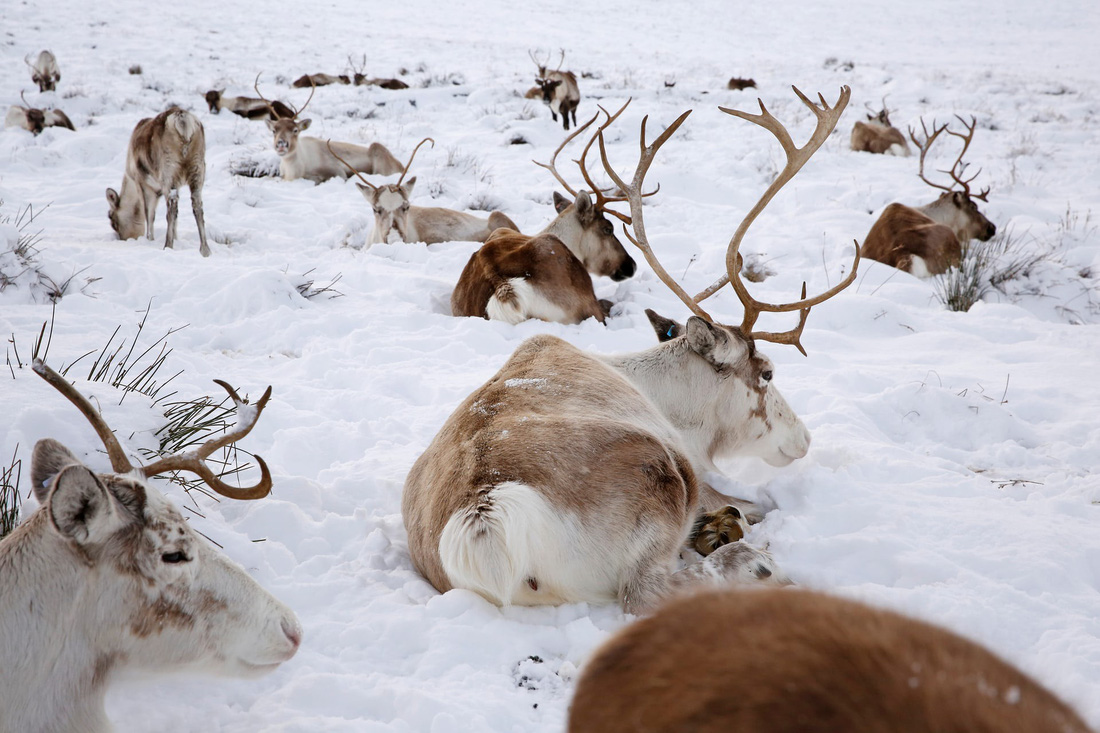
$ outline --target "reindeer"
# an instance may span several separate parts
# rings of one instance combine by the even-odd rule
[[[619,603],[627,613],[643,612],[676,587],[723,579],[775,582],[783,578],[767,554],[736,541],[717,548],[704,559],[674,574],[672,569],[700,514],[707,514],[701,526],[742,518],[754,505],[721,494],[705,482],[708,473],[719,474],[714,460],[734,455],[754,455],[781,467],[807,454],[811,435],[773,385],[774,365],[756,347],[757,340],[793,344],[805,353],[799,341],[810,308],[836,295],[854,280],[859,254],[847,278],[818,296],[778,305],[753,300],[736,270],[740,241],[753,219],[830,135],[851,92],[843,87],[836,106],[817,105],[795,90],[818,120],[808,144],[796,149],[785,128],[761,106],[761,115],[722,110],[772,131],[787,153],[787,165],[737,230],[727,250],[727,277],[718,283],[730,282],[746,309],[740,328],[715,323],[699,304],[674,281],[656,259],[646,237],[642,210],[644,178],[657,152],[691,113],[686,111],[649,146],[645,141],[646,117],[641,126],[641,155],[631,183],[622,180],[608,161],[602,135],[612,116],[597,130],[603,167],[629,203],[634,240],[660,277],[694,313],[682,335],[638,353],[615,356],[592,355],[547,334],[525,340],[497,374],[463,401],[413,466],[403,488],[402,511],[414,564],[436,589],[467,588],[498,604]],[[800,311],[799,326],[784,334],[752,331],[759,313]]]
[[[273,134],[274,149],[280,158],[280,172],[283,179],[288,181],[305,178],[318,183],[337,177],[346,180],[349,169],[368,174],[390,175],[402,171],[402,166],[389,150],[378,142],[366,147],[343,142],[327,143],[317,138],[300,136],[301,132],[309,128],[311,119],[298,119],[312,99],[315,89],[311,89],[310,96],[302,107],[294,111],[292,116],[267,120],[266,124]],[[267,101],[259,90],[257,77],[254,88],[261,99]],[[332,150],[336,150],[346,162],[342,163],[333,155]]]
[[[944,191],[935,202],[915,208],[896,203],[889,204],[870,230],[862,246],[863,256],[897,268],[922,278],[943,273],[961,261],[964,245],[974,238],[986,241],[995,235],[996,227],[979,210],[973,199],[987,202],[989,187],[976,194],[972,193],[969,185],[980,171],[969,178],[964,178],[966,166],[962,161],[973,137],[976,121],[973,117],[969,126],[959,117],[967,132],[961,133],[947,129],[947,124],[937,127],[934,121],[931,135],[922,119],[923,140],[918,140],[914,130],[909,128],[910,137],[920,152],[919,176],[926,184]],[[948,173],[954,182],[951,186],[938,185],[924,176],[925,154],[944,130],[963,141],[962,149]],[[963,190],[954,190],[954,184],[961,186]]]
[[[706,590],[667,602],[656,614],[627,625],[604,643],[582,670],[569,712],[568,733],[652,733],[677,731],[699,733],[831,733],[835,731],[889,731],[901,733],[999,733],[1007,730],[1040,733],[1089,733],[1090,729],[1077,713],[1040,684],[978,644],[939,627],[893,612],[811,591],[787,589],[729,590]]]
[[[850,139],[850,146],[853,151],[859,151],[877,154],[887,154],[904,157],[908,157],[910,152],[904,136],[900,131],[893,127],[889,119],[889,111],[886,105],[884,96],[882,103],[882,110],[876,113],[867,115],[867,122],[855,121]]]
[[[106,191],[111,225],[120,239],[134,239],[140,235],[144,219],[146,239],[153,240],[156,207],[161,195],[167,199],[167,231],[165,248],[172,248],[175,240],[180,187],[186,184],[190,188],[192,208],[198,229],[201,255],[207,258],[210,254],[205,229],[202,196],[205,174],[205,138],[203,125],[194,115],[177,107],[172,107],[153,118],[142,119],[135,127],[128,145],[126,167],[120,193],[109,187]]]
[[[408,89],[409,85],[400,79],[392,78],[387,78],[367,77],[365,74],[366,58],[364,54],[360,63],[357,65],[350,55],[348,57],[349,66],[353,74],[353,84],[357,86],[377,86],[384,89],[391,90],[399,90]]]
[[[75,131],[74,125],[64,112],[60,110],[44,110],[31,107],[22,92],[20,96],[26,107],[17,105],[10,107],[5,119],[5,127],[19,127],[28,131],[36,136],[42,132],[45,127],[59,126]]]
[[[559,112],[562,116],[563,126],[567,132],[570,126],[569,119],[571,114],[574,127],[577,123],[576,110],[580,100],[580,93],[575,74],[570,71],[561,71],[560,67],[564,60],[564,49],[562,49],[557,69],[547,72],[549,56],[545,62],[536,58],[533,52],[529,51],[529,56],[539,70],[535,80],[545,104],[550,107],[553,121],[557,121]]]
[[[33,82],[37,84],[41,92],[54,91],[61,77],[56,58],[50,50],[43,50],[38,55],[34,63],[30,63],[30,54],[23,60],[31,70]]]
[[[293,82],[292,86],[296,88],[310,88],[336,84],[341,84],[346,85],[351,84],[350,78],[346,75],[333,75],[322,73],[303,75]]]
[[[607,196],[590,178],[584,161],[597,135],[589,140],[578,163],[585,180],[595,193],[595,203],[586,191],[575,191],[556,169],[556,158],[565,146],[595,122],[597,115],[569,135],[555,151],[549,163],[535,163],[548,170],[573,197],[572,201],[554,191],[553,198],[557,217],[536,237],[503,233],[471,256],[452,294],[451,303],[453,315],[489,318],[515,324],[531,318],[575,325],[591,316],[604,323],[612,305],[606,301],[597,301],[590,278],[580,276],[585,271],[619,281],[634,275],[636,264],[615,236],[608,214],[629,224],[630,218],[610,208],[609,204],[626,198]]]
[[[268,103],[266,100],[246,97],[225,97],[224,90],[211,90],[206,93],[205,97],[211,113],[218,114],[224,109],[247,119],[259,119],[264,118],[275,120],[286,118],[293,118],[296,114],[286,104],[278,100]]]
[[[270,386],[257,404],[246,410],[234,389],[222,382],[243,419],[233,431],[191,452],[165,457],[150,465],[134,467],[101,415],[75,387],[37,358],[32,369],[77,406],[94,427],[107,449],[113,473],[95,473],[55,439],[41,439],[32,451],[31,484],[40,507],[0,543],[0,644],[6,659],[0,667],[0,731],[105,733],[112,729],[104,711],[104,696],[113,679],[125,670],[146,673],[188,669],[241,677],[259,677],[295,656],[303,631],[294,613],[268,593],[240,567],[203,540],[168,499],[146,480],[157,474],[181,469],[198,473],[215,492],[234,499],[257,499],[270,492],[271,474],[257,455],[262,477],[255,487],[235,488],[222,483],[203,461],[215,450],[245,438],[258,419],[271,393]]]
[[[397,183],[376,186],[356,171],[328,144],[330,153],[361,180],[356,185],[374,212],[375,225],[367,245],[387,242],[392,239],[404,242],[423,242],[427,244],[455,241],[473,241],[484,242],[495,229],[502,227],[518,231],[518,227],[505,215],[499,212],[492,212],[487,220],[466,213],[439,207],[425,207],[411,206],[409,200],[416,181],[415,175],[403,184],[404,179],[419,148],[426,142],[434,143],[433,139],[425,138],[416,146]]]

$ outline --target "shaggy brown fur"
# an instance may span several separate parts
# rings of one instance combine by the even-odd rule
[[[920,256],[925,262],[930,275],[940,274],[961,261],[962,251],[958,238],[951,229],[936,222],[916,209],[896,203],[888,205],[870,230],[861,248],[862,256],[911,273],[913,256]]]
[[[853,151],[868,152],[878,154],[885,154],[893,145],[897,145],[908,154],[908,146],[905,138],[900,131],[893,127],[873,121],[865,122],[856,120],[851,134],[850,146]]]

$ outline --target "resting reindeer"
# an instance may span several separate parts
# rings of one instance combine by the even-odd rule
[[[546,62],[540,61],[529,50],[529,55],[539,71],[535,80],[544,102],[550,107],[553,121],[557,121],[560,112],[564,129],[568,130],[570,126],[569,119],[571,114],[574,127],[577,123],[576,116],[576,109],[581,98],[575,74],[569,71],[560,71],[560,66],[564,59],[564,50],[562,48],[558,68],[552,71],[547,71],[548,57]]]
[[[807,590],[780,589],[736,590],[711,590],[672,600],[651,616],[631,623],[602,645],[582,669],[570,709],[567,733],[832,733],[842,731],[917,733],[1002,733],[1009,730],[1036,733],[1090,733],[1087,725],[1072,709],[1031,678],[977,644],[942,628],[889,611]]]
[[[146,238],[152,240],[156,206],[161,196],[165,196],[167,203],[167,231],[165,248],[172,248],[177,234],[179,188],[186,184],[190,190],[192,207],[200,239],[200,253],[205,257],[210,255],[205,229],[202,194],[205,177],[205,140],[203,125],[194,115],[175,106],[152,118],[143,119],[136,125],[128,146],[125,172],[120,193],[109,187],[106,191],[111,225],[120,239],[132,239],[140,236],[143,221]]]
[[[356,185],[374,212],[375,225],[367,245],[393,241],[435,243],[455,241],[485,241],[493,230],[504,227],[518,231],[518,227],[506,216],[499,212],[492,212],[487,220],[465,213],[444,208],[411,206],[409,200],[416,181],[415,175],[403,184],[404,179],[419,148],[426,142],[435,142],[430,138],[426,138],[417,145],[396,184],[374,185],[357,172],[336,153],[329,142],[329,152],[361,180]]]
[[[309,128],[311,119],[298,119],[313,98],[313,89],[310,96],[302,107],[294,111],[293,116],[267,120],[266,124],[272,132],[275,151],[280,156],[280,172],[283,179],[288,181],[303,178],[319,183],[337,177],[345,180],[349,176],[348,169],[368,174],[388,175],[402,171],[402,165],[382,144],[374,143],[367,147],[340,142],[328,144],[317,138],[300,136],[301,132]],[[332,154],[331,150],[335,150],[346,162],[342,163]],[[258,90],[258,78],[254,87],[260,98],[266,100]]]
[[[24,60],[31,70],[33,82],[39,86],[40,92],[53,91],[61,77],[55,56],[48,50],[43,50],[38,55],[33,65],[29,60],[29,54]]]
[[[888,110],[883,97],[883,106],[881,112],[867,115],[867,122],[855,121],[850,139],[850,146],[853,151],[857,151],[908,157],[910,153],[906,140],[902,133],[891,125],[888,114]]]
[[[579,276],[585,271],[620,281],[633,275],[637,266],[615,235],[613,226],[604,214],[615,216],[627,224],[630,218],[610,208],[608,204],[626,199],[622,197],[609,197],[593,182],[585,167],[586,156],[597,136],[591,137],[578,162],[585,180],[595,193],[595,203],[586,191],[575,191],[556,170],[556,157],[566,145],[596,121],[597,115],[569,135],[555,151],[549,164],[536,163],[548,170],[574,198],[570,200],[554,191],[553,198],[557,217],[535,237],[504,232],[471,256],[452,294],[452,315],[478,317],[515,323],[531,318],[570,324],[594,317],[603,323],[611,304],[596,299],[590,278]]]
[[[30,107],[21,91],[21,98],[26,106],[14,105],[10,107],[5,119],[5,127],[19,127],[28,131],[37,136],[45,127],[58,126],[76,131],[73,124],[62,110],[44,110]]]
[[[550,335],[524,341],[499,372],[458,407],[408,473],[401,508],[415,566],[441,593],[455,587],[473,590],[495,603],[528,605],[570,602],[619,602],[628,613],[647,610],[675,586],[701,582],[707,578],[780,580],[767,554],[736,541],[718,548],[697,565],[672,574],[677,557],[700,513],[711,512],[718,522],[730,515],[730,499],[701,481],[720,457],[755,454],[774,465],[784,466],[808,453],[810,434],[773,385],[774,366],[755,346],[758,340],[798,344],[810,308],[837,294],[854,280],[856,267],[836,286],[816,297],[774,306],[751,298],[735,268],[741,239],[752,220],[829,136],[851,93],[845,86],[834,109],[799,96],[817,118],[817,129],[804,148],[795,148],[786,130],[764,109],[760,115],[724,110],[768,129],[781,141],[789,163],[737,230],[727,252],[728,275],[746,310],[741,327],[718,325],[668,274],[653,255],[645,235],[642,204],[643,179],[657,151],[688,117],[686,111],[648,147],[642,122],[642,151],[632,182],[622,181],[606,157],[602,135],[607,123],[598,130],[603,167],[629,202],[635,241],[662,280],[697,314],[688,321],[683,335],[639,353],[616,356],[592,355]],[[752,331],[759,313],[801,311],[798,326],[785,334]]]
[[[266,118],[274,120],[295,117],[295,112],[282,102],[277,100],[269,103],[266,100],[246,97],[224,97],[224,90],[211,90],[206,93],[205,97],[211,113],[217,114],[223,109],[248,119],[257,119]]]
[[[213,490],[230,498],[260,498],[270,491],[270,472],[257,456],[263,476],[257,486],[240,490],[220,482],[203,460],[215,450],[245,437],[261,414],[271,388],[235,430],[193,452],[166,457],[148,466],[134,468],[99,412],[66,380],[36,358],[33,369],[74,403],[93,425],[107,449],[114,473],[95,473],[56,440],[42,439],[34,447],[31,470],[32,489],[41,506],[0,543],[0,643],[5,661],[0,667],[0,731],[27,733],[105,733],[111,729],[103,704],[108,685],[123,670],[145,673],[188,669],[249,678],[269,672],[295,655],[303,635],[300,624],[293,612],[261,588],[246,572],[197,535],[176,507],[145,479],[174,469],[197,472]],[[242,400],[222,382],[243,417]]]
[[[384,89],[391,90],[399,90],[408,89],[409,85],[400,79],[392,78],[386,78],[368,77],[364,74],[366,63],[365,53],[360,64],[356,64],[349,54],[348,59],[349,65],[353,73],[353,84],[357,86],[367,85],[368,86],[377,86]]]
[[[349,85],[351,81],[347,75],[333,75],[322,73],[303,75],[293,82],[292,87],[299,88],[316,87],[337,84]]]
[[[897,203],[888,205],[869,232],[862,246],[862,255],[923,278],[943,273],[960,262],[964,245],[974,238],[987,242],[995,233],[997,228],[979,210],[973,199],[987,201],[988,187],[978,194],[972,194],[969,185],[978,174],[964,179],[966,165],[962,161],[974,134],[975,119],[968,125],[959,118],[968,131],[964,134],[948,130],[946,123],[938,128],[933,122],[933,131],[930,135],[922,119],[923,140],[918,140],[913,129],[909,130],[911,138],[920,151],[919,177],[928,185],[946,191],[933,203],[914,208]],[[958,157],[948,172],[955,183],[950,187],[931,182],[924,174],[925,157],[932,144],[945,129],[951,135],[963,139],[963,145]],[[960,185],[963,190],[954,190],[954,184]]]

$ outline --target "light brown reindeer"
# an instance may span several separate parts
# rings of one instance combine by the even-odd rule
[[[350,78],[346,75],[334,75],[322,73],[304,75],[295,80],[291,85],[295,88],[311,88],[335,84],[340,84],[347,85],[351,83]]]
[[[469,259],[452,294],[451,303],[453,315],[489,318],[515,324],[530,318],[570,324],[578,323],[592,316],[603,323],[612,304],[596,299],[591,280],[584,272],[608,276],[617,281],[630,277],[636,271],[636,263],[625,251],[606,215],[612,215],[627,223],[631,220],[608,205],[626,198],[607,196],[591,179],[586,168],[586,157],[598,133],[591,137],[578,163],[585,180],[595,193],[595,203],[586,191],[575,191],[556,169],[556,158],[563,148],[598,119],[598,115],[574,130],[557,148],[548,164],[536,163],[547,169],[574,198],[570,200],[554,191],[553,200],[558,215],[544,230],[534,237],[506,231],[494,236]],[[598,129],[604,129],[622,113],[621,109]]]
[[[216,492],[233,499],[257,499],[270,492],[271,474],[257,455],[262,477],[256,486],[239,489],[220,482],[203,460],[217,449],[243,439],[257,422],[270,395],[270,387],[258,403],[247,408],[235,391],[222,381],[242,419],[235,429],[192,452],[168,456],[148,466],[134,466],[100,414],[73,385],[36,358],[32,368],[85,414],[105,446],[114,472],[95,473],[55,439],[39,440],[32,454],[31,482],[40,507],[0,543],[0,643],[5,661],[0,667],[0,731],[7,733],[106,733],[112,729],[103,707],[106,690],[120,673],[141,674],[186,670],[241,677],[262,676],[295,655],[303,633],[296,614],[265,591],[241,568],[199,536],[170,501],[146,479],[174,469],[195,472]]]
[[[471,241],[484,242],[494,230],[503,227],[518,231],[518,227],[505,215],[499,212],[492,212],[487,220],[466,213],[444,208],[411,206],[409,200],[416,181],[415,175],[406,182],[403,181],[420,147],[426,142],[435,143],[431,138],[424,138],[415,148],[396,183],[376,186],[356,171],[327,143],[329,152],[360,179],[356,186],[373,210],[375,223],[367,245],[393,241],[435,243],[455,241]]]
[[[774,365],[755,347],[758,340],[798,344],[809,310],[851,284],[856,268],[835,287],[813,297],[775,306],[749,296],[736,268],[740,243],[750,222],[822,144],[834,127],[851,94],[845,86],[835,107],[815,104],[797,92],[818,122],[808,144],[797,149],[784,127],[762,107],[760,115],[724,110],[773,132],[788,155],[787,165],[738,229],[727,251],[727,273],[746,309],[741,327],[718,325],[667,273],[654,256],[646,236],[642,214],[643,180],[658,150],[686,120],[687,111],[647,146],[642,122],[640,158],[631,183],[623,180],[608,162],[601,128],[597,135],[604,168],[629,203],[634,240],[662,278],[696,315],[687,321],[683,335],[638,353],[615,356],[592,355],[550,335],[524,341],[498,373],[461,403],[408,473],[402,497],[402,511],[414,566],[441,592],[464,587],[498,604],[620,603],[627,612],[646,611],[677,586],[710,582],[784,579],[767,554],[736,541],[718,548],[699,563],[674,573],[677,558],[701,512],[720,522],[739,509],[707,483],[710,473],[720,476],[714,460],[734,455],[755,455],[779,467],[805,456],[811,435],[773,385]],[[783,334],[752,331],[760,312],[800,312],[799,326]]]
[[[582,669],[570,709],[567,733],[833,733],[850,730],[871,733],[992,733],[1023,730],[1032,733],[1089,733],[1090,729],[1076,712],[1037,682],[976,643],[944,629],[891,611],[810,591],[789,589],[707,590],[665,603],[654,615],[631,623],[602,645]]]
[[[61,77],[56,58],[50,50],[43,50],[38,55],[34,63],[30,63],[29,54],[24,60],[32,74],[32,81],[39,86],[40,92],[53,91]]]
[[[575,74],[570,71],[560,71],[564,58],[564,49],[562,49],[557,69],[548,72],[549,55],[545,62],[539,59],[529,50],[529,56],[536,66],[538,71],[535,81],[545,104],[550,107],[553,121],[557,122],[558,114],[561,114],[564,129],[568,130],[570,126],[569,119],[572,115],[572,124],[576,126],[576,110],[580,100],[580,93]]]
[[[887,154],[904,157],[908,157],[910,152],[904,135],[892,125],[889,119],[889,111],[883,97],[882,108],[879,112],[867,115],[867,122],[855,121],[850,139],[850,146],[853,151],[868,152],[876,154]]]
[[[862,246],[862,255],[923,278],[943,273],[960,262],[964,247],[971,239],[988,240],[996,233],[996,227],[980,211],[973,200],[987,201],[989,187],[976,194],[972,193],[969,185],[980,172],[964,179],[966,165],[962,160],[973,138],[976,122],[973,118],[969,126],[959,117],[967,132],[961,133],[949,130],[947,124],[937,127],[934,121],[931,134],[922,119],[923,140],[918,139],[914,130],[910,128],[910,137],[920,151],[919,177],[927,184],[944,192],[935,202],[915,208],[896,203],[889,204],[870,230]],[[951,186],[938,185],[924,176],[925,155],[944,130],[963,141],[962,149],[948,173],[954,182]],[[953,189],[957,183],[962,190]]]
[[[284,103],[277,100],[270,102],[263,99],[238,96],[226,97],[223,90],[209,90],[204,97],[212,114],[219,114],[223,109],[248,119],[259,119],[266,118],[274,120],[295,117],[295,111]]]
[[[303,178],[319,183],[337,177],[345,180],[349,174],[349,169],[368,174],[388,175],[402,171],[402,166],[387,148],[376,142],[366,147],[342,142],[331,143],[331,148],[321,139],[299,135],[310,127],[311,119],[298,119],[312,99],[315,89],[311,89],[310,96],[302,107],[294,111],[293,116],[267,120],[266,124],[273,134],[274,149],[280,158],[280,172],[283,179],[288,181]],[[261,99],[267,101],[259,90],[257,77],[254,88]],[[344,161],[337,160],[330,149],[338,152]]]
[[[110,188],[106,189],[111,226],[120,239],[132,239],[140,236],[143,222],[146,238],[153,240],[156,205],[162,195],[167,200],[167,230],[165,248],[173,248],[177,233],[179,189],[186,184],[190,190],[192,207],[200,239],[200,253],[205,257],[210,255],[205,229],[202,194],[205,177],[205,138],[202,123],[192,114],[175,106],[152,118],[142,119],[135,127],[128,146],[125,171],[120,193]]]

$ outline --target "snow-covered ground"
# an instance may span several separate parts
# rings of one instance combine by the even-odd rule
[[[576,671],[597,644],[627,620],[616,607],[497,608],[468,592],[437,593],[412,569],[398,504],[405,474],[457,403],[490,376],[525,337],[548,332],[600,353],[639,350],[654,343],[645,307],[682,319],[687,312],[644,265],[631,281],[599,280],[596,293],[617,303],[608,325],[503,324],[449,316],[448,295],[475,244],[362,246],[373,220],[354,185],[234,177],[233,166],[275,160],[264,124],[207,112],[201,95],[212,87],[246,95],[261,70],[265,94],[301,105],[308,94],[288,82],[305,72],[345,73],[348,55],[366,58],[368,75],[406,78],[409,91],[337,86],[318,89],[308,110],[313,135],[354,142],[382,141],[403,160],[424,135],[437,140],[415,162],[416,204],[501,209],[529,232],[550,220],[553,179],[530,160],[547,160],[564,135],[541,104],[522,99],[534,75],[527,49],[566,49],[566,67],[585,74],[578,118],[635,99],[610,136],[610,155],[622,171],[634,167],[641,116],[656,130],[690,107],[696,110],[660,155],[648,178],[663,185],[647,210],[648,235],[670,271],[695,293],[722,272],[726,241],[784,160],[769,134],[717,111],[718,104],[753,110],[758,94],[801,142],[813,125],[789,85],[833,99],[846,83],[853,100],[833,137],[751,228],[742,251],[760,256],[777,275],[751,287],[764,300],[792,299],[802,279],[819,291],[844,275],[853,249],[887,202],[929,202],[935,193],[916,176],[916,161],[849,152],[850,125],[885,95],[896,126],[975,115],[978,129],[968,157],[992,191],[983,210],[1028,251],[1050,255],[1029,276],[963,314],[944,310],[927,282],[866,261],[853,287],[812,313],[803,339],[809,359],[789,347],[765,346],[777,366],[776,383],[815,436],[809,456],[780,470],[749,459],[724,466],[744,494],[773,497],[779,508],[751,533],[799,583],[907,611],[977,639],[1042,680],[1100,727],[1100,392],[1095,385],[1100,339],[1100,78],[1100,15],[1091,1],[892,4],[846,3],[602,2],[583,6],[541,3],[186,2],[40,0],[0,4],[0,102],[62,107],[78,130],[0,131],[0,217],[34,204],[43,275],[69,288],[56,307],[49,361],[58,367],[104,345],[116,327],[129,339],[149,306],[142,345],[175,328],[162,378],[183,370],[172,384],[181,400],[219,392],[210,379],[222,378],[256,396],[269,383],[275,396],[244,447],[266,457],[276,477],[275,495],[255,503],[216,502],[162,482],[194,524],[300,615],[306,636],[299,655],[267,678],[251,681],[181,678],[123,681],[108,696],[108,712],[122,731],[560,731]],[[131,128],[172,102],[198,113],[207,138],[206,220],[214,255],[203,260],[185,193],[175,251],[163,250],[163,202],[155,241],[116,241],[107,221],[104,189],[119,186]],[[26,368],[0,379],[0,458],[28,457],[34,441],[51,435],[106,470],[95,436],[73,408]],[[27,274],[0,294],[0,330],[24,359],[52,307]],[[86,383],[130,448],[150,447],[161,417],[146,399]],[[63,74],[57,93],[33,93],[23,56],[42,47],[55,51]],[[304,299],[295,286],[337,278],[342,297]],[[741,317],[735,297],[726,292],[709,308],[734,323]],[[729,76],[754,77],[758,90],[725,91]]]

